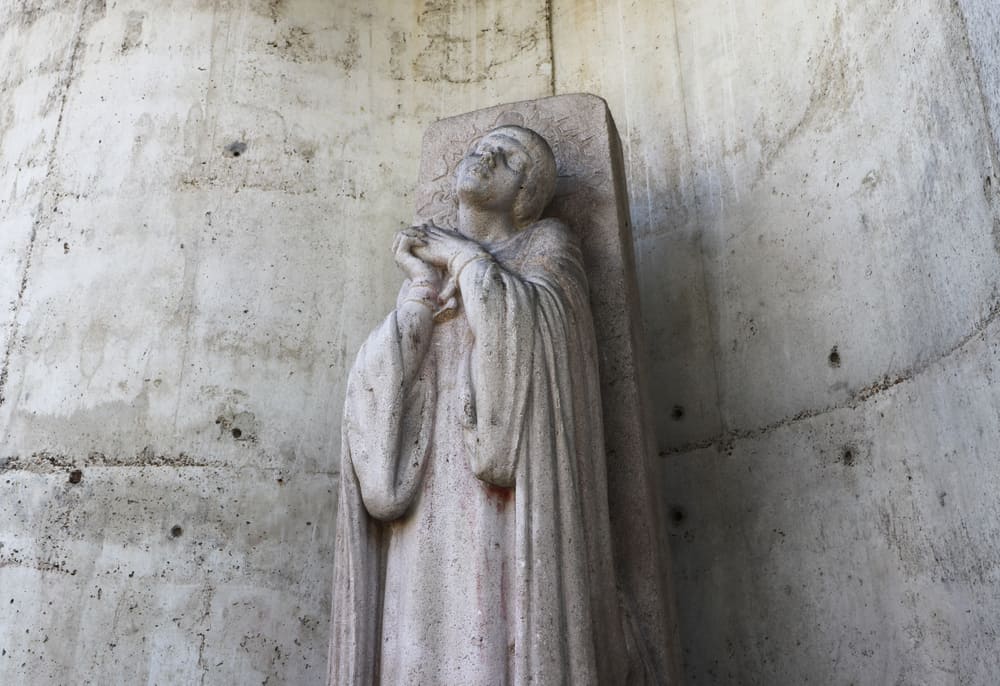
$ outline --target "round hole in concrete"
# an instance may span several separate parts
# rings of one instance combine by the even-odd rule
[[[224,154],[234,158],[240,157],[247,149],[247,144],[242,141],[235,141],[225,146]]]
[[[232,436],[237,439],[241,438],[242,434],[242,433],[241,429],[237,428],[233,428],[231,432]]]
[[[73,470],[69,473],[68,482],[74,484],[78,484],[82,479],[82,471],[77,469],[78,470]]]
[[[179,525],[174,525],[170,530],[171,537],[176,538],[180,537],[183,533],[183,528]]]
[[[685,411],[684,407],[680,405],[674,405],[671,412],[671,416],[675,421],[679,421],[684,418]]]
[[[842,456],[842,461],[845,466],[853,466],[856,458],[854,450],[850,447],[846,447],[843,451]]]
[[[838,350],[838,346],[833,346],[829,354],[828,358],[828,362],[831,367],[836,368],[841,367],[841,356]]]

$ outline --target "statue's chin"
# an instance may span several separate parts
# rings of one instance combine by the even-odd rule
[[[486,187],[482,180],[472,174],[460,176],[456,182],[456,191],[460,201],[465,204],[471,206],[487,206],[492,195],[490,189]]]

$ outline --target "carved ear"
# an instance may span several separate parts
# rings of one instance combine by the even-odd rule
[[[524,226],[534,222],[541,217],[546,207],[551,201],[554,195],[557,178],[554,158],[551,158],[541,165],[532,163],[529,169],[526,180],[521,186],[515,200],[513,211],[515,223],[520,226]]]

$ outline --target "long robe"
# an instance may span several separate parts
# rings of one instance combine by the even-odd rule
[[[421,343],[399,333],[396,310],[364,342],[350,374],[345,404],[330,657],[330,683],[342,685],[614,684],[637,681],[626,654],[627,636],[616,590],[609,530],[605,462],[597,352],[581,250],[575,237],[562,223],[548,218],[489,248],[494,259],[470,262],[460,273],[461,310],[455,319],[433,326],[429,347],[417,370],[403,369],[406,347]]]

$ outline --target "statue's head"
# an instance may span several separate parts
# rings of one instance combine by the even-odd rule
[[[511,209],[516,226],[521,227],[530,224],[538,219],[554,194],[557,176],[555,159],[550,147],[543,137],[530,129],[512,125],[495,128],[478,140],[460,163],[456,172],[456,187],[460,202],[491,209]]]

